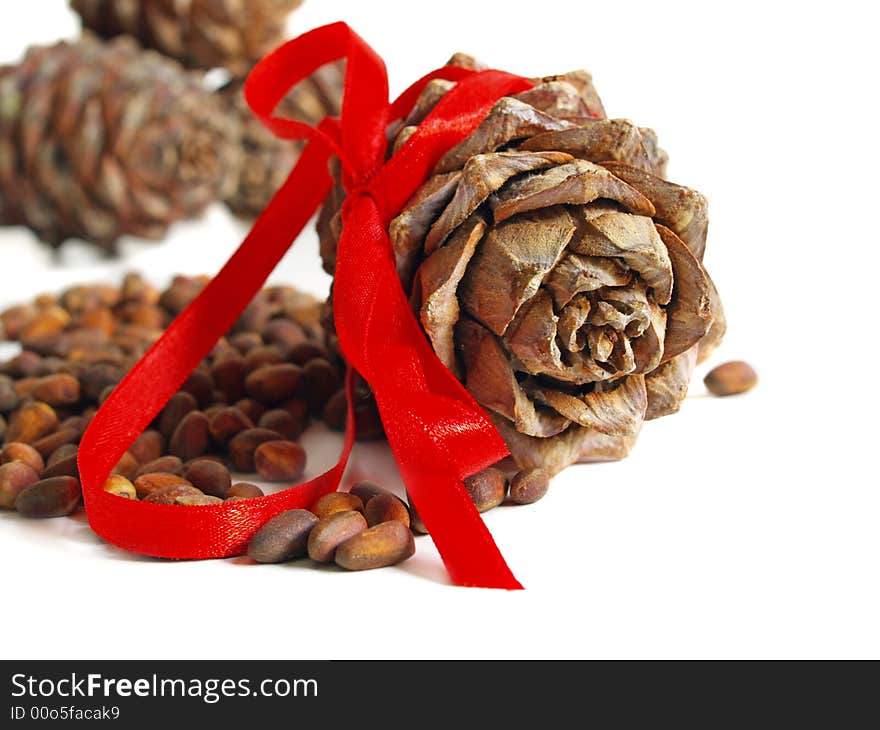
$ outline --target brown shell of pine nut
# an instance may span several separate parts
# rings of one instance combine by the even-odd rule
[[[268,481],[292,481],[298,479],[302,476],[306,463],[306,453],[303,447],[294,441],[284,440],[262,442],[254,451],[254,462],[256,470],[260,477]]]
[[[16,390],[15,381],[10,377],[6,375],[0,375],[0,412],[8,412],[15,408],[20,403],[20,397]]]
[[[479,512],[484,512],[503,503],[507,490],[507,479],[503,472],[496,468],[490,467],[465,479],[464,484]]]
[[[214,390],[214,383],[209,373],[202,369],[196,368],[187,378],[181,386],[180,392],[186,392],[192,395],[195,399],[199,408],[204,408],[210,403]]]
[[[0,509],[14,509],[16,498],[24,489],[40,480],[40,475],[28,464],[23,461],[16,460],[0,465]]]
[[[192,496],[205,496],[202,492],[189,483],[172,485],[158,489],[145,496],[142,501],[161,504],[178,504],[178,498]]]
[[[166,440],[170,440],[182,419],[190,412],[197,410],[198,404],[194,396],[188,392],[178,391],[169,400],[164,407],[159,417],[159,431]]]
[[[248,375],[257,370],[267,366],[283,364],[285,359],[281,349],[274,345],[263,344],[250,349],[244,357],[244,362],[247,374]],[[247,382],[247,375],[245,380],[245,387]]]
[[[246,397],[238,400],[234,405],[254,423],[258,422],[260,418],[268,409],[267,407],[255,399]]]
[[[70,476],[78,479],[79,477],[77,454],[76,453],[60,459],[51,464],[47,465],[41,474],[41,478],[47,478],[61,476]]]
[[[185,467],[183,476],[204,494],[220,498],[225,498],[232,484],[230,472],[225,466],[209,458],[200,458],[192,462]]]
[[[334,559],[337,565],[351,571],[366,570],[389,566],[399,563],[413,555],[415,551],[415,545],[412,533],[408,528],[398,521],[389,521],[370,528],[346,540],[337,547]]]
[[[155,429],[147,429],[138,436],[128,450],[139,464],[144,464],[159,458],[163,455],[166,443],[165,439],[159,431]]]
[[[549,488],[549,477],[543,470],[533,468],[522,470],[516,473],[510,481],[509,490],[510,501],[516,504],[531,504],[545,496]]]
[[[363,515],[359,512],[352,510],[334,512],[319,520],[310,533],[308,541],[308,551],[309,557],[318,562],[333,562],[336,550],[341,543],[367,529],[368,525]]]
[[[230,402],[234,402],[244,396],[244,380],[248,371],[244,358],[237,354],[233,356],[226,357],[213,365],[210,370],[215,388],[222,392]]]
[[[306,555],[309,536],[311,531],[318,522],[318,518],[310,511],[299,509],[294,509],[280,513],[266,522],[254,535],[248,544],[247,555],[258,562],[263,563],[283,562]]]
[[[5,445],[0,453],[0,465],[15,461],[21,461],[25,463],[38,473],[41,473],[45,466],[43,457],[39,452],[30,445],[20,442],[12,442]]]
[[[60,446],[51,453],[45,461],[45,465],[47,468],[78,453],[78,446],[73,443],[68,443]]]
[[[280,433],[267,429],[259,428],[250,428],[242,431],[235,435],[228,443],[229,458],[235,469],[241,472],[255,472],[254,456],[257,447],[264,442],[276,440],[284,440]]]
[[[79,434],[77,430],[72,428],[62,429],[59,428],[43,437],[32,442],[31,445],[47,459],[55,450],[64,445],[72,444],[79,439]]]
[[[239,482],[232,485],[227,492],[227,499],[231,498],[242,499],[248,499],[257,498],[265,496],[264,491],[256,485],[246,482]]]
[[[216,444],[223,447],[236,435],[242,431],[254,427],[254,421],[237,407],[231,406],[219,409],[210,416],[209,430],[211,437]]]
[[[136,471],[134,476],[137,478],[145,474],[158,473],[170,473],[179,475],[183,475],[184,467],[183,462],[179,457],[170,455],[164,455],[154,460],[140,465]]]
[[[344,492],[332,492],[323,495],[311,506],[310,510],[320,518],[323,518],[336,512],[354,510],[352,511],[364,512],[364,505],[360,498],[356,495]]]
[[[47,518],[63,516],[72,513],[79,504],[81,493],[79,481],[73,477],[65,476],[60,476],[41,480],[27,487],[19,493],[15,500],[15,508],[22,515],[35,518]]]
[[[111,473],[119,474],[129,479],[133,479],[139,470],[139,465],[137,461],[131,453],[127,451],[122,454],[122,456],[114,467]]]
[[[365,506],[368,504],[371,499],[381,494],[385,494],[390,493],[385,488],[374,482],[367,480],[361,480],[351,487],[349,493],[359,497]]]
[[[178,457],[185,461],[203,455],[207,451],[209,443],[209,419],[202,411],[191,411],[181,419],[168,443],[168,452]]]
[[[245,391],[251,397],[265,404],[276,403],[298,395],[301,378],[301,368],[291,363],[282,363],[262,367],[249,374],[245,381]]]
[[[17,441],[27,443],[32,443],[54,431],[58,424],[58,416],[52,407],[45,403],[35,401],[23,405],[20,409],[14,412],[9,420],[9,425],[4,437],[6,443]]]
[[[389,493],[375,496],[364,506],[364,515],[368,525],[372,527],[387,521],[397,521],[409,528],[411,521],[409,509],[406,504],[395,495]]]
[[[66,373],[57,373],[42,378],[36,382],[31,392],[32,398],[47,403],[54,407],[74,404],[80,400],[80,384],[78,379]]]
[[[174,504],[185,506],[202,506],[220,504],[225,500],[215,496],[200,493],[198,494],[186,494],[176,497]]]
[[[179,486],[183,485],[194,488],[190,482],[179,475],[165,472],[145,474],[138,476],[134,482],[138,498],[145,499],[154,492],[174,486]]]
[[[258,423],[259,427],[276,431],[281,434],[285,439],[293,441],[299,438],[305,429],[306,422],[305,419],[298,419],[285,408],[274,408],[265,412],[260,418]]]
[[[704,378],[704,383],[708,391],[715,396],[726,396],[742,394],[752,389],[758,382],[757,372],[746,361],[729,361],[714,367]]]
[[[126,499],[137,499],[137,492],[133,483],[126,478],[120,475],[110,475],[104,483],[102,489],[107,492]]]

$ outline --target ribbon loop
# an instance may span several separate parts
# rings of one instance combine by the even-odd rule
[[[312,139],[323,135],[341,161],[346,175],[346,187],[365,184],[381,165],[384,158],[384,131],[387,127],[389,108],[387,75],[384,63],[371,47],[346,24],[339,22],[312,31],[282,45],[263,59],[249,74],[244,90],[247,103],[265,126],[277,136],[286,139]],[[347,121],[342,128],[341,142],[327,138],[323,130],[301,122],[277,116],[275,112],[280,102],[295,85],[308,77],[324,64],[347,60],[342,105],[342,118]]]

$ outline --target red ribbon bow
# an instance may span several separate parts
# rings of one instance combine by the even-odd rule
[[[461,480],[506,456],[508,450],[486,415],[435,355],[409,307],[396,272],[387,231],[389,223],[428,175],[441,156],[473,131],[500,97],[530,88],[530,81],[504,72],[444,67],[424,76],[389,105],[386,69],[380,57],[343,22],[310,31],[280,47],[255,66],[244,87],[248,103],[265,125],[281,138],[310,140],[299,161],[231,259],[110,394],[85,432],[79,450],[79,469],[88,518],[94,531],[114,545],[143,554],[177,559],[223,557],[243,553],[251,536],[270,518],[284,510],[309,507],[319,496],[338,489],[353,443],[351,371],[348,380],[349,413],[342,456],[333,468],[311,481],[262,498],[207,506],[187,507],[129,501],[103,491],[101,486],[118,460],[242,312],[327,195],[332,184],[326,165],[334,153],[341,160],[346,194],[333,300],[342,354],[373,388],[387,437],[408,490],[455,584],[520,589],[472,502]],[[326,119],[316,128],[272,114],[289,89],[323,65],[344,58],[347,62],[341,119]],[[385,162],[387,124],[407,114],[427,82],[438,77],[458,82],[395,155]]]

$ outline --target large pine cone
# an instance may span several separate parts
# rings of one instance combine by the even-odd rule
[[[71,0],[71,6],[81,17],[85,27],[106,38],[127,34],[134,36],[146,47],[153,48],[194,68],[227,67],[235,73],[243,73],[256,61],[280,43],[283,38],[287,16],[302,0],[177,0]]]
[[[622,458],[633,445],[644,420],[678,411],[699,354],[705,355],[723,335],[724,321],[716,290],[701,264],[707,232],[707,204],[702,194],[663,180],[666,156],[658,149],[654,133],[621,119],[606,119],[587,73],[542,79],[531,91],[500,100],[477,130],[442,158],[435,170],[391,224],[389,231],[400,278],[435,352],[491,416],[520,467],[542,467],[553,474],[574,462]],[[333,272],[342,193],[338,186],[318,222],[326,268]],[[393,150],[400,146],[452,84],[438,80],[429,84],[412,114],[395,136]]]
[[[120,235],[129,234],[149,238],[161,238],[170,222],[197,214],[212,200],[225,198],[236,182],[239,166],[239,122],[225,111],[222,101],[204,88],[198,75],[185,72],[176,62],[140,48],[129,38],[120,38],[108,43],[87,36],[75,43],[61,42],[52,46],[32,48],[20,65],[0,68],[0,223],[28,225],[42,240],[55,245],[70,237],[80,237],[111,249]]]
[[[292,141],[279,139],[263,126],[248,106],[243,94],[244,76],[231,80],[221,88],[220,92],[235,115],[241,120],[244,157],[238,183],[226,203],[235,214],[245,218],[257,217],[286,178],[301,152],[304,143],[299,140]],[[326,116],[337,116],[340,110],[344,73],[344,63],[334,63],[322,67],[291,90],[276,110],[276,114],[316,126]]]

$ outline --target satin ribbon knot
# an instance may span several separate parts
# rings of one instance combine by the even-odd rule
[[[389,104],[386,68],[376,52],[343,22],[313,30],[279,47],[253,68],[244,90],[252,110],[273,133],[282,138],[308,140],[299,161],[232,258],[123,379],[95,415],[79,446],[79,468],[88,519],[95,532],[111,543],[142,554],[179,559],[223,557],[243,553],[251,536],[271,517],[286,509],[307,508],[321,495],[339,488],[353,443],[352,369],[347,379],[349,409],[343,451],[334,468],[302,484],[257,499],[196,507],[130,502],[100,488],[119,459],[242,312],[331,190],[328,162],[334,154],[341,162],[345,191],[334,288],[335,323],[343,356],[372,387],[388,440],[410,497],[437,546],[452,580],[459,585],[520,588],[471,501],[461,479],[502,459],[507,447],[481,408],[436,357],[412,312],[398,278],[387,232],[389,223],[426,178],[444,153],[471,134],[500,97],[530,88],[530,81],[504,72],[444,67],[427,74]],[[341,59],[347,63],[341,118],[327,118],[315,127],[273,114],[290,89],[321,66]],[[426,84],[436,77],[457,82],[392,158],[385,160],[389,122],[406,116]]]

